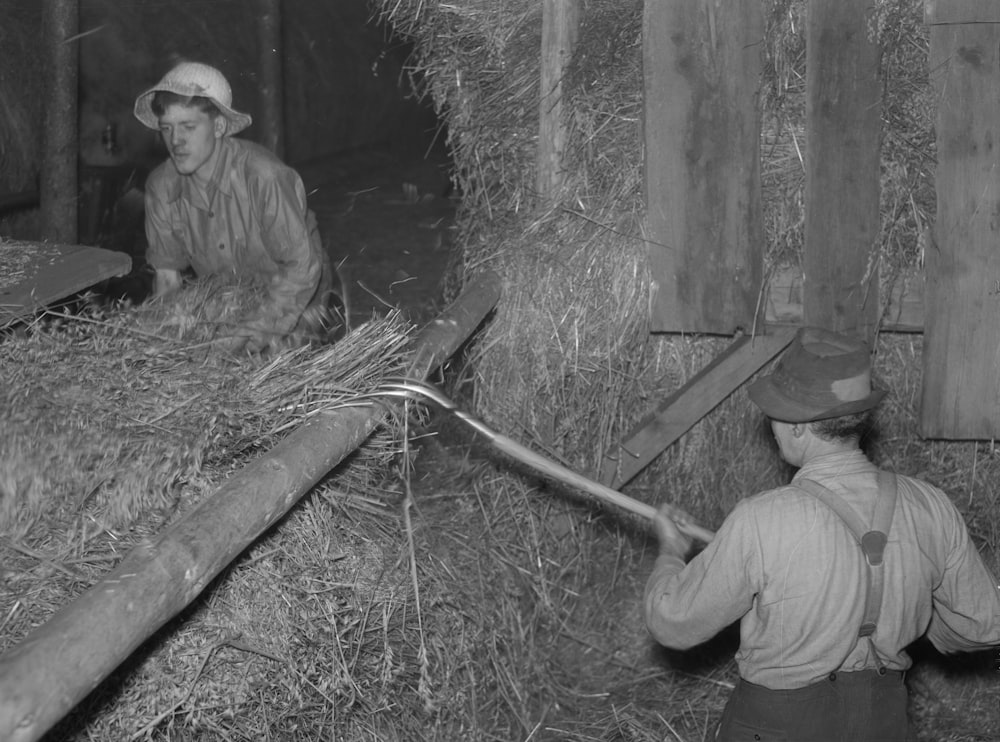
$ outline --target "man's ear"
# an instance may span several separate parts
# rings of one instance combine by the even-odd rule
[[[225,136],[226,132],[228,131],[229,123],[228,119],[222,115],[217,115],[214,119],[214,134],[217,139],[220,139]]]

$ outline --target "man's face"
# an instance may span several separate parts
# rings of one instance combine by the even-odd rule
[[[218,141],[225,133],[226,122],[222,116],[213,117],[196,107],[177,104],[172,104],[167,106],[163,113],[159,118],[159,131],[170,156],[178,172],[183,175],[199,174],[203,176],[209,175],[207,164],[211,161]]]

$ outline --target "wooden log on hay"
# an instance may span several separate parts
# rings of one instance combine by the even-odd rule
[[[37,740],[155,632],[191,602],[235,558],[288,511],[322,477],[364,442],[385,417],[385,407],[374,404],[337,409],[318,415],[285,438],[268,453],[231,477],[209,498],[149,542],[133,549],[116,568],[0,658],[0,741],[13,742]],[[416,337],[407,375],[422,378],[450,356],[464,343],[499,300],[499,279],[487,273],[470,284],[460,297]]]

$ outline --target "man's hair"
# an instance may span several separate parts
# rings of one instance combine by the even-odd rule
[[[810,422],[813,432],[819,437],[829,441],[847,441],[853,439],[861,441],[871,428],[873,423],[872,409],[859,412],[822,420]]]
[[[154,93],[150,106],[151,110],[157,117],[161,116],[170,105],[178,105],[197,108],[213,118],[218,116],[222,113],[211,99],[203,96],[188,96],[168,91],[161,90]]]

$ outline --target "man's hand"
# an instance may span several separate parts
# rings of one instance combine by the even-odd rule
[[[670,554],[683,559],[688,552],[692,544],[692,539],[682,533],[677,527],[673,518],[675,510],[670,504],[664,504],[658,510],[653,522],[655,531],[659,542],[661,554]]]
[[[159,297],[173,292],[180,288],[182,283],[181,275],[180,271],[169,269],[156,269],[154,278],[153,291],[154,297]]]

